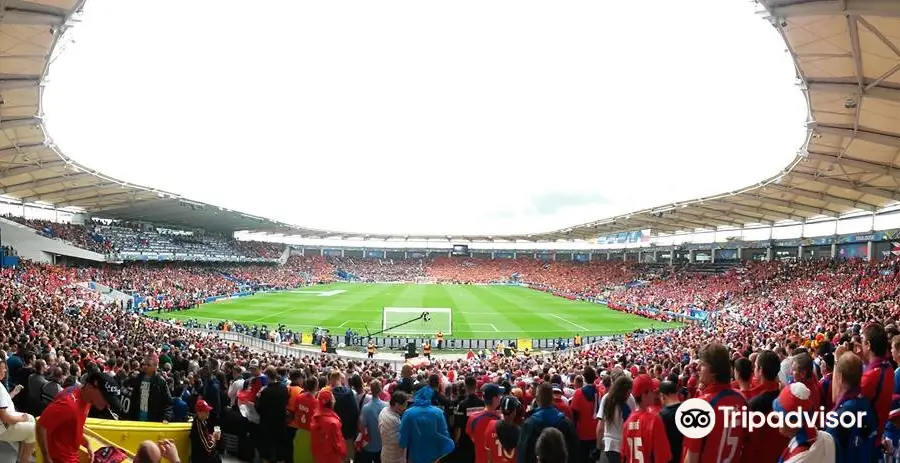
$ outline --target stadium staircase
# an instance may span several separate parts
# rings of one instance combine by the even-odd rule
[[[278,263],[279,266],[282,266],[286,264],[291,255],[291,246],[287,245],[286,245],[284,250],[279,258]]]

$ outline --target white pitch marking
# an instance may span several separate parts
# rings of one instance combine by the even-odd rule
[[[582,326],[577,324],[557,315],[553,314],[548,314],[551,316],[570,324],[584,331],[589,331],[588,329]]]
[[[493,331],[498,332],[501,331],[497,329],[493,324],[488,324],[495,330]]]

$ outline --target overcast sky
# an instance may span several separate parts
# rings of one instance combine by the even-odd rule
[[[120,179],[178,193],[190,198],[303,226],[375,233],[518,233],[547,231],[638,209],[742,187],[775,174],[792,159],[804,139],[805,104],[783,41],[750,1],[699,0],[690,4],[661,0],[637,2],[425,1],[257,1],[236,7],[210,0],[140,2],[90,0],[63,54],[53,63],[43,102],[50,136],[69,157]]]

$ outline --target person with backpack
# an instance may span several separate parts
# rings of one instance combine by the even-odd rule
[[[621,459],[620,449],[622,444],[623,425],[633,410],[637,408],[635,400],[631,393],[633,382],[631,378],[625,375],[621,375],[614,380],[608,393],[601,398],[597,415],[598,421],[596,431],[597,439],[596,448],[605,455],[608,463],[620,463]]]
[[[874,461],[876,449],[877,421],[868,399],[862,394],[861,381],[863,366],[861,359],[853,353],[844,353],[837,362],[833,376],[832,386],[836,396],[834,411],[838,413],[838,417],[844,414],[849,413],[856,417],[863,417],[864,422],[847,427],[841,425],[840,418],[826,427],[826,431],[832,436],[839,451],[840,461],[849,463]]]
[[[517,463],[537,463],[536,448],[538,438],[545,429],[554,428],[563,434],[566,446],[569,450],[567,458],[568,463],[580,463],[583,459],[579,457],[578,446],[578,440],[574,424],[566,418],[564,414],[554,407],[552,386],[545,382],[538,385],[536,395],[537,406],[525,421],[522,427],[516,451],[517,457]]]
[[[671,450],[666,431],[665,425],[659,415],[649,410],[655,399],[653,380],[647,374],[641,374],[634,379],[632,390],[638,407],[626,420],[623,426],[623,437],[621,445],[621,452],[622,460],[626,463],[643,463],[668,462],[672,457]]]

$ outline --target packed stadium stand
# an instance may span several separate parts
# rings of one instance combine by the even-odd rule
[[[900,82],[900,2],[881,0],[759,0],[763,14],[786,42],[809,103],[808,140],[796,158],[780,173],[753,186],[713,197],[672,204],[542,234],[501,237],[507,243],[544,241],[526,251],[480,251],[481,255],[451,257],[450,242],[493,243],[497,237],[417,237],[447,241],[447,252],[383,250],[376,259],[329,252],[321,246],[292,250],[281,245],[232,240],[235,230],[260,230],[317,238],[365,237],[388,240],[399,237],[327,231],[292,226],[111,179],[66,158],[46,136],[40,106],[41,90],[53,48],[85,2],[72,0],[0,2],[0,50],[8,71],[0,82],[2,95],[0,187],[8,201],[40,201],[63,209],[78,206],[82,225],[8,215],[28,236],[4,233],[0,282],[0,442],[1,461],[29,461],[36,442],[42,461],[97,461],[80,448],[84,436],[107,462],[134,461],[218,461],[219,452],[244,461],[286,461],[340,461],[429,462],[742,461],[779,462],[900,461],[900,231],[874,227],[897,204]],[[485,348],[406,361],[329,352],[303,351],[229,341],[194,324],[157,321],[136,309],[188,310],[215,297],[271,289],[288,289],[337,281],[467,284],[516,283],[564,297],[605,301],[611,308],[648,317],[683,321],[679,328],[606,337],[580,347],[517,352]],[[865,412],[863,424],[766,424],[754,431],[725,427],[720,410],[709,435],[686,438],[675,422],[680,404],[691,398],[778,416],[795,411]],[[678,243],[676,232],[713,231],[722,226],[769,229],[769,239],[740,239],[736,242]],[[839,235],[803,236],[804,226],[847,216],[871,220],[871,229]],[[34,235],[92,252],[67,254],[66,246],[25,245]],[[788,222],[802,231],[798,238],[774,239],[772,231]],[[560,240],[592,239],[583,249],[555,249]],[[81,430],[80,412],[102,419]],[[643,245],[643,229],[653,230],[652,247]],[[111,298],[101,287],[124,294],[126,299]],[[19,247],[23,258],[7,260]],[[225,319],[210,327],[231,328]],[[702,310],[702,320],[686,316]]]

